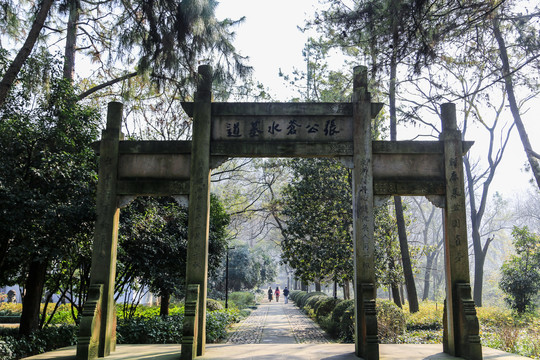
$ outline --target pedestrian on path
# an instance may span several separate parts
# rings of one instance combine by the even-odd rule
[[[273,292],[271,287],[269,287],[268,292],[268,301],[271,302],[273,297]]]
[[[276,302],[279,302],[280,291],[278,286],[277,285],[275,292],[274,291],[276,298]]]
[[[288,303],[288,299],[289,291],[288,287],[285,287],[283,291],[284,299],[284,303],[286,304]]]

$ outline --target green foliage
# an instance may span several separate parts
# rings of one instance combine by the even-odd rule
[[[529,309],[534,309],[536,305],[535,301],[540,290],[540,236],[530,232],[526,226],[520,228],[516,226],[512,230],[513,242],[516,250],[516,254],[503,264],[500,286],[506,295],[505,299],[509,306],[520,314],[522,314]]]
[[[229,250],[229,289],[236,291],[247,291],[255,289],[274,280],[277,274],[276,265],[274,261],[270,256],[259,249],[255,248],[251,248],[246,244],[240,244]],[[222,274],[218,280],[216,288],[221,289],[220,285],[224,285]],[[221,274],[225,273],[224,262]],[[223,286],[222,290],[225,290]]]
[[[127,313],[124,308],[120,303],[117,307],[117,315],[118,319],[126,319],[131,317],[138,318],[151,318],[156,317],[160,315],[160,306],[147,306],[141,305],[137,306],[134,312],[128,311]],[[177,305],[173,305],[169,307],[169,315],[172,316],[176,315],[180,315],[184,313],[184,304],[179,304]]]
[[[304,308],[306,305],[309,299],[315,296],[325,295],[324,293],[320,292],[311,292],[309,293],[305,293],[300,296],[299,296],[297,300],[295,300],[296,305],[300,308]]]
[[[185,0],[179,2],[172,0],[157,2],[146,0],[129,0],[121,3],[126,9],[120,13],[117,26],[124,30],[119,34],[120,48],[126,50],[125,54],[139,53],[140,57],[137,68],[144,72],[150,70],[160,78],[168,77],[184,81],[190,78],[201,56],[207,56],[218,61],[214,66],[216,70],[216,78],[222,81],[231,81],[231,72],[235,71],[244,76],[250,69],[243,65],[244,58],[236,53],[232,43],[233,33],[230,28],[239,22],[228,19],[219,21],[215,16],[215,8],[218,2],[214,0],[207,1]]]
[[[157,315],[148,317],[142,316],[122,319],[118,321],[117,330],[118,343],[131,344],[171,344],[180,343],[182,338],[182,329],[184,316],[183,309],[174,315],[163,317]],[[241,320],[242,317],[238,309],[225,309],[211,310],[208,308],[206,330],[207,332],[206,339],[208,343],[215,342],[225,337],[227,328],[232,324]]]
[[[206,303],[207,311],[212,311],[223,310],[224,308],[222,304],[218,301],[213,299],[207,299]]]
[[[286,227],[283,232],[284,239],[281,244],[283,261],[295,270],[295,274],[305,282],[328,279],[342,283],[353,278],[352,219],[352,175],[350,171],[337,162],[326,159],[296,159],[287,163],[291,170],[291,182],[283,190],[283,208],[282,213]],[[375,221],[375,234],[376,278],[378,283],[384,285],[403,283],[403,277],[396,221],[386,206],[377,209]]]
[[[335,308],[337,304],[338,304],[342,301],[341,300],[332,298],[330,297],[323,297],[316,304],[314,309],[316,318],[319,319],[330,315]]]
[[[295,302],[297,302],[300,297],[306,294],[307,294],[307,292],[299,290],[291,290],[289,294],[289,299]]]
[[[288,162],[291,172],[292,181],[283,190],[283,206],[282,213],[287,227],[283,230],[284,239],[281,244],[283,261],[295,270],[295,274],[305,282],[311,282],[325,278],[340,282],[352,279],[352,242],[350,232],[352,224],[352,214],[351,175],[349,171],[336,161],[325,159],[296,159]]]
[[[146,285],[155,294],[160,296],[171,295],[182,297],[185,277],[187,249],[188,217],[187,208],[179,206],[171,197],[157,199],[143,197],[135,200],[123,213],[121,220],[118,258],[119,262],[117,279],[119,284],[130,284],[132,288],[141,285]],[[212,275],[217,271],[225,254],[226,244],[226,230],[230,220],[218,198],[212,194],[210,204],[209,261],[209,271]]]
[[[224,309],[216,311],[207,313],[206,338],[208,343],[213,343],[227,336],[227,327],[232,324],[240,321],[242,317],[238,309]]]
[[[443,316],[443,304],[439,304],[429,301],[423,301],[420,305],[418,312],[412,313],[408,312],[408,303],[403,308],[403,312],[405,313],[406,321],[406,327],[408,331],[437,330],[441,330],[443,326],[442,322]]]
[[[397,306],[392,302],[387,300],[377,300],[376,305],[379,341],[382,343],[396,343],[399,336],[404,333],[406,326],[405,316],[402,309]]]
[[[164,317],[157,316],[151,317],[134,317],[127,319],[122,319],[117,322],[117,340],[119,344],[151,344],[180,343],[182,338],[182,329],[184,314]]]
[[[334,309],[331,314],[331,318],[333,322],[339,323],[343,315],[348,308],[354,307],[354,300],[350,299],[349,300],[345,300],[338,303]]]
[[[29,356],[76,344],[77,328],[73,326],[66,325],[58,326],[48,327],[35,332],[30,335],[19,338],[18,336],[3,336],[0,342],[0,360],[9,360],[18,359]]]
[[[328,297],[325,293],[324,295],[315,295],[308,298],[303,307],[303,308],[310,317],[315,317],[316,315],[317,305],[319,301],[324,299]]]
[[[233,292],[229,294],[229,301],[232,301],[238,309],[244,309],[255,305],[255,296],[253,293],[247,292]]]

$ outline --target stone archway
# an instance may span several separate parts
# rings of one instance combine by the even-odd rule
[[[367,360],[380,359],[375,306],[374,233],[373,207],[378,200],[394,195],[410,195],[425,196],[444,210],[445,254],[447,293],[444,322],[444,352],[473,360],[482,359],[478,322],[471,292],[469,273],[462,156],[473,143],[461,141],[461,133],[457,128],[454,104],[441,105],[442,131],[440,141],[371,141],[371,121],[382,108],[382,104],[372,103],[367,87],[367,68],[355,67],[353,86],[353,97],[351,103],[211,103],[212,69],[201,65],[195,102],[182,104],[193,120],[193,141],[146,142],[122,142],[120,130],[122,107],[120,103],[110,103],[106,130],[100,143],[100,163],[98,193],[98,217],[95,234],[91,276],[91,291],[83,312],[77,352],[77,359],[88,359],[107,356],[115,347],[115,320],[113,296],[119,209],[124,201],[139,195],[189,195],[189,219],[186,281],[187,291],[182,347],[182,359],[191,359],[204,354],[205,344],[209,213],[210,169],[230,157],[339,157],[353,169],[353,210],[355,305],[356,326],[355,333],[356,355]]]

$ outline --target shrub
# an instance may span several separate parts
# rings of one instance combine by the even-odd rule
[[[298,298],[298,301],[295,301],[296,305],[301,308],[303,308],[306,306],[307,302],[310,298],[314,296],[325,295],[324,293],[320,292],[312,292],[310,293],[306,293]]]
[[[379,341],[382,343],[395,343],[398,341],[398,337],[404,333],[406,326],[405,316],[402,309],[401,309],[394,303],[387,300],[377,300],[376,305]]]
[[[223,310],[224,308],[224,307],[219,301],[212,299],[207,299],[206,305],[207,307],[207,311],[212,312],[212,311]]]
[[[315,314],[318,319],[325,317],[330,315],[336,306],[338,304],[342,301],[341,300],[328,297],[324,298],[322,298],[316,305],[314,311],[315,309]]]
[[[316,304],[321,300],[328,298],[327,295],[314,295],[309,297],[308,297],[306,302],[304,306],[304,309],[309,310],[307,309],[314,311],[316,310]]]
[[[5,336],[0,343],[0,360],[10,360],[17,359],[53,350],[54,349],[74,345],[76,342],[77,327],[69,325],[62,326],[51,326],[35,332],[31,335],[20,338],[13,336]]]
[[[6,315],[8,316],[0,316],[0,323],[6,324],[10,324],[19,323],[20,321],[20,316],[16,316],[10,315],[12,316]]]
[[[295,302],[295,303],[297,302],[299,297],[304,296],[302,295],[307,294],[307,292],[299,290],[291,290],[289,294],[289,299]]]
[[[219,340],[227,336],[227,327],[232,324],[239,321],[242,318],[239,309],[223,309],[207,313],[206,336],[206,341],[209,343],[217,342]]]
[[[345,342],[351,342],[353,339],[354,329],[350,329],[348,324],[343,324],[342,321],[344,316],[347,311],[349,311],[346,318],[346,322],[348,321],[350,316],[352,315],[351,321],[355,322],[354,321],[354,300],[345,300],[338,303],[332,311],[328,320],[328,330],[331,336],[338,338]]]
[[[22,304],[20,303],[6,303],[2,302],[1,304],[0,302],[0,316],[20,316],[22,312]]]
[[[348,300],[344,300],[337,304],[331,314],[331,320],[336,323],[340,322],[341,318],[346,310],[351,307],[354,308],[354,300],[350,299]]]
[[[255,295],[249,292],[232,292],[229,296],[229,301],[232,301],[238,308],[239,309],[244,309],[255,305]]]
[[[136,317],[129,319],[122,319],[118,321],[117,328],[117,342],[120,344],[168,344],[181,342],[182,336],[183,314],[164,317],[157,316],[151,317]]]
[[[352,306],[348,307],[344,312],[340,320],[339,325],[339,336],[342,341],[349,343],[354,342],[355,324],[355,317],[354,302]]]
[[[406,326],[407,330],[411,331],[422,330],[438,330],[442,329],[443,309],[444,305],[440,304],[430,301],[424,301],[420,304],[419,311],[415,313],[411,313],[407,312],[407,304],[404,308],[403,312],[405,313],[406,321]]]

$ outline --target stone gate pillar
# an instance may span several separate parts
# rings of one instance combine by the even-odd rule
[[[479,335],[479,325],[474,304],[471,295],[469,268],[465,196],[462,154],[463,150],[461,132],[457,129],[455,104],[448,103],[441,106],[442,131],[441,139],[444,143],[444,166],[446,189],[444,215],[445,259],[446,275],[446,295],[443,343],[444,352],[454,356],[475,360],[482,360],[482,354]]]
[[[209,190],[210,178],[210,146],[211,124],[211,94],[212,70],[210,66],[206,65],[198,67],[199,76],[197,90],[195,97],[193,119],[193,127],[190,174],[190,190],[189,203],[187,264],[186,275],[186,288],[189,289],[198,284],[199,292],[192,291],[190,298],[186,302],[198,301],[198,311],[193,311],[192,316],[198,315],[198,321],[186,316],[184,322],[184,335],[187,332],[193,336],[185,336],[182,341],[182,359],[191,359],[196,356],[200,356],[204,354],[206,339],[206,308],[207,286],[208,258],[209,215],[210,207],[210,194]],[[191,353],[196,348],[196,354]]]
[[[102,133],[102,138],[100,144],[100,151],[96,210],[97,214],[94,236],[89,295],[83,310],[78,340],[77,355],[78,360],[109,356],[110,352],[115,350],[116,342],[116,310],[114,300],[114,290],[116,269],[119,208],[117,202],[118,145],[122,135],[120,131],[121,125],[123,104],[116,102],[112,102],[108,104],[107,123],[106,128]]]
[[[367,67],[356,67],[354,71],[353,96],[353,161],[354,165],[353,172],[353,223],[355,302],[355,316],[356,320],[355,337],[355,351],[356,355],[366,360],[379,359],[379,354],[375,300],[374,236],[374,225],[373,202],[374,197],[373,186],[371,116],[371,102],[370,95],[367,89]]]

